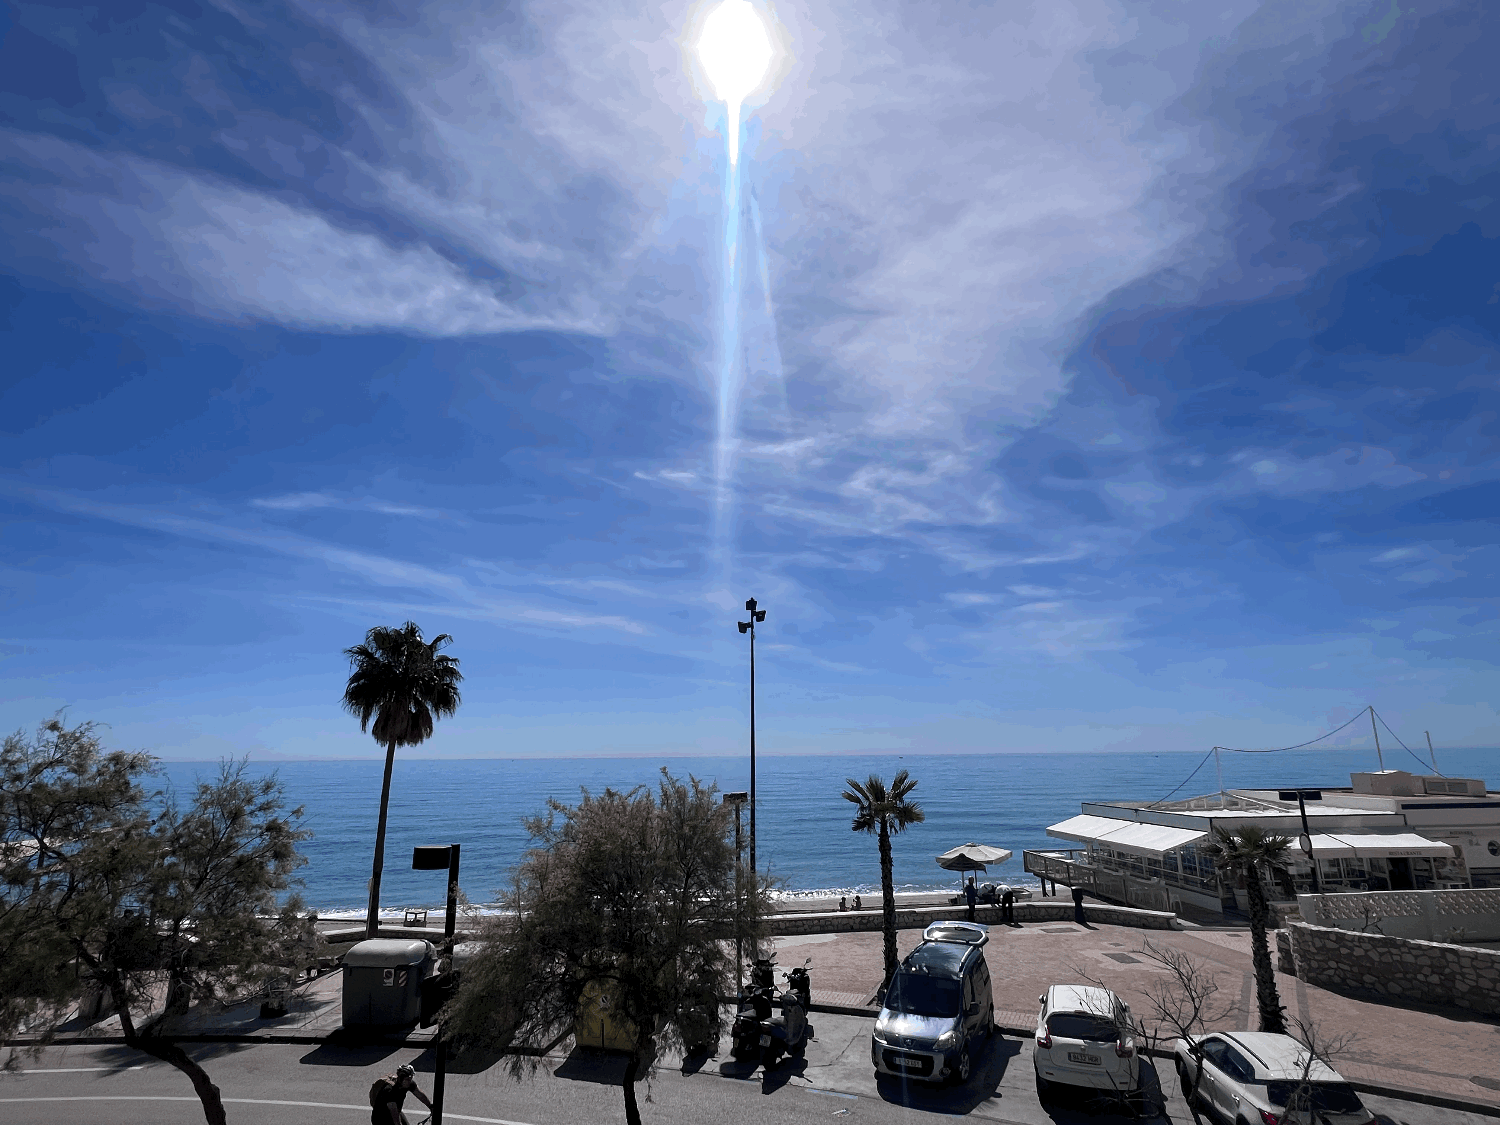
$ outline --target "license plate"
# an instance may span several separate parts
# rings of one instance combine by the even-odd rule
[[[771,1036],[768,1034],[763,1034],[760,1038],[760,1046],[769,1046],[771,1042]]]
[[[901,1068],[916,1067],[920,1065],[920,1061],[916,1059],[902,1056],[891,1056],[888,1061],[894,1067]]]
[[[1068,1058],[1070,1062],[1094,1065],[1098,1065],[1101,1061],[1100,1057],[1089,1054],[1078,1052],[1068,1052]]]

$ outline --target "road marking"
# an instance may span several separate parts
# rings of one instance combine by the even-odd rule
[[[93,1067],[59,1068],[25,1069],[18,1071],[23,1074],[50,1074],[96,1072],[115,1072],[125,1070],[141,1070],[145,1067],[141,1065],[134,1065],[125,1067]]]
[[[0,1104],[69,1102],[144,1101],[182,1102],[200,1103],[200,1098],[184,1096],[72,1096],[13,1098],[0,1099]],[[314,1108],[324,1108],[353,1110],[368,1114],[370,1107],[366,1105],[261,1099],[231,1098],[221,1098],[224,1104],[248,1104]],[[529,1125],[529,1123],[454,1113],[444,1110],[444,1118],[479,1123],[483,1125]]]

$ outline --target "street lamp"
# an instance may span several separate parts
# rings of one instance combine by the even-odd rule
[[[749,797],[750,819],[750,868],[753,873],[757,871],[756,834],[756,767],[755,760],[756,738],[755,705],[755,624],[765,621],[766,611],[757,609],[757,600],[752,597],[746,601],[745,606],[751,620],[738,622],[739,633],[750,635],[750,782]]]
[[[1307,857],[1311,867],[1313,894],[1321,894],[1317,859],[1313,854],[1313,845],[1307,817],[1305,799],[1321,800],[1322,796],[1321,790],[1310,790],[1298,789],[1294,791],[1279,791],[1279,797],[1283,800],[1290,800],[1294,795],[1298,803],[1301,820],[1302,834],[1299,839],[1299,847]]]
[[[742,962],[742,936],[741,917],[743,890],[742,879],[743,871],[741,851],[741,807],[748,800],[749,794],[744,791],[723,793],[722,800],[724,804],[732,804],[734,808],[735,822],[735,927],[737,996],[743,995]]]
[[[441,953],[451,958],[456,924],[456,911],[459,883],[460,845],[456,843],[445,846],[418,846],[413,848],[412,869],[417,870],[448,870],[448,880],[445,925],[445,939]],[[435,1040],[435,1065],[431,1125],[442,1125],[446,1068],[446,1044],[440,1024]],[[453,970],[450,961],[449,974]]]

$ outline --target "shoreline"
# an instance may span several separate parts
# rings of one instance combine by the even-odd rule
[[[854,892],[832,891],[795,891],[772,893],[774,913],[838,913],[840,896],[846,897],[852,910]],[[894,897],[896,908],[948,905],[961,893],[954,883],[946,888],[895,891]],[[442,927],[446,904],[424,906],[384,906],[378,914],[383,925],[400,925],[407,909],[427,910],[427,928]],[[318,923],[347,924],[364,920],[365,909],[318,911]],[[495,903],[459,906],[458,915],[459,920],[492,916],[502,912]],[[877,888],[874,892],[859,891],[863,910],[881,909],[881,895]],[[1026,888],[1035,899],[1039,883],[1029,879],[1026,883],[1016,881],[1009,884],[1019,889]]]

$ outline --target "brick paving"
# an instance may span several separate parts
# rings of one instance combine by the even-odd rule
[[[1038,996],[1049,984],[1080,982],[1080,972],[1104,981],[1128,1001],[1139,1018],[1151,1012],[1146,990],[1166,972],[1133,954],[1147,941],[1186,951],[1211,970],[1224,995],[1238,1000],[1240,1009],[1214,1029],[1249,1029],[1256,1023],[1249,932],[1204,930],[1152,931],[1110,926],[1087,929],[1070,924],[1048,923],[992,928],[988,952],[997,1017],[1002,1025],[1029,1029],[1034,1023]],[[1390,1087],[1462,1098],[1500,1106],[1500,1021],[1454,1010],[1403,1007],[1361,1000],[1306,984],[1279,972],[1276,985],[1289,1016],[1313,1023],[1327,1037],[1352,1036],[1352,1042],[1336,1057],[1337,1068],[1348,1078]],[[777,938],[778,962],[788,968],[809,958],[815,996],[873,994],[882,977],[883,937],[878,932]],[[919,930],[898,931],[898,955],[904,955],[921,939]]]

